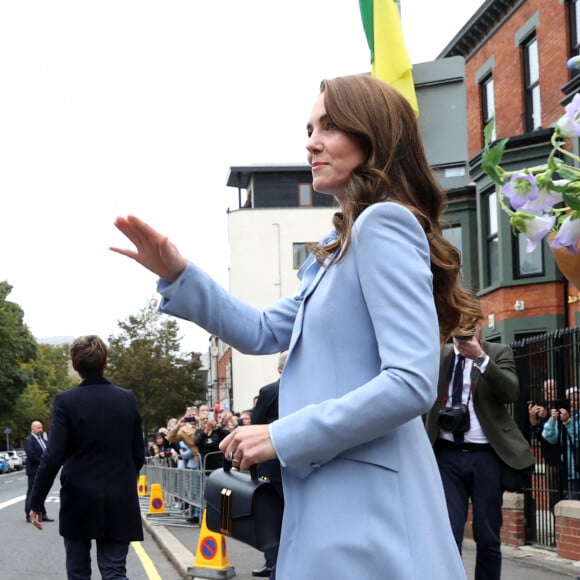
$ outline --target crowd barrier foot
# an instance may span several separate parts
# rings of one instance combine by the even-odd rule
[[[194,566],[187,569],[187,577],[206,579],[227,579],[232,578],[236,575],[234,567],[230,565],[228,557],[226,539],[224,535],[208,530],[206,523],[206,512],[204,509],[203,513],[199,537]]]

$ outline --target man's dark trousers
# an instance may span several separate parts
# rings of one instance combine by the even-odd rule
[[[126,559],[129,547],[129,542],[117,542],[109,540],[96,540],[97,550],[97,563],[103,580],[127,580],[126,565]],[[91,560],[90,556],[91,540],[73,540],[64,538],[66,554],[66,567],[68,580],[91,580]]]
[[[27,474],[27,482],[28,484],[26,497],[25,502],[25,513],[28,518],[30,510],[29,500],[34,483],[36,473],[32,474]],[[43,519],[45,519],[47,515],[46,510],[43,505]]]
[[[435,452],[444,488],[452,530],[460,552],[462,547],[469,498],[471,497],[473,512],[473,535],[477,545],[475,575],[475,580],[500,580],[501,570],[501,539],[502,513],[501,509],[503,492],[501,485],[501,462],[495,452],[487,444],[476,451],[455,449],[450,441],[450,446],[436,446]]]

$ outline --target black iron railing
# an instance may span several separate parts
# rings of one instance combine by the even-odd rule
[[[554,505],[562,499],[580,499],[580,417],[577,413],[580,409],[580,354],[580,327],[563,329],[550,333],[529,337],[516,341],[512,345],[520,382],[520,399],[511,405],[511,412],[531,446],[537,461],[531,488],[525,491],[526,542],[549,548],[555,548]],[[561,413],[554,417],[554,422],[550,427],[558,434],[554,446],[542,437],[546,422],[552,421],[552,408],[557,410],[565,408],[572,418],[568,426],[563,426]],[[530,417],[529,409],[533,402],[547,411]]]

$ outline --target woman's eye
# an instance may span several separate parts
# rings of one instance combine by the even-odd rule
[[[333,122],[332,121],[328,121],[326,125],[326,129],[329,130],[338,130],[338,129],[337,125]]]

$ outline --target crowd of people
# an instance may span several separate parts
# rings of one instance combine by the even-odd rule
[[[550,494],[550,508],[561,498],[572,499],[580,499],[580,388],[573,386],[560,389],[556,380],[548,377],[543,383],[542,391],[537,399],[528,401],[529,422],[531,433],[540,450],[542,460],[545,466],[546,488]]]
[[[222,466],[222,454],[218,446],[224,438],[239,425],[249,425],[252,421],[252,410],[245,410],[240,413],[233,413],[219,406],[213,410],[205,403],[199,407],[193,406],[187,407],[185,414],[179,419],[173,418],[169,419],[166,426],[159,427],[154,435],[149,438],[145,452],[145,456],[153,460],[157,460],[158,464],[173,467],[200,468],[211,471]]]

